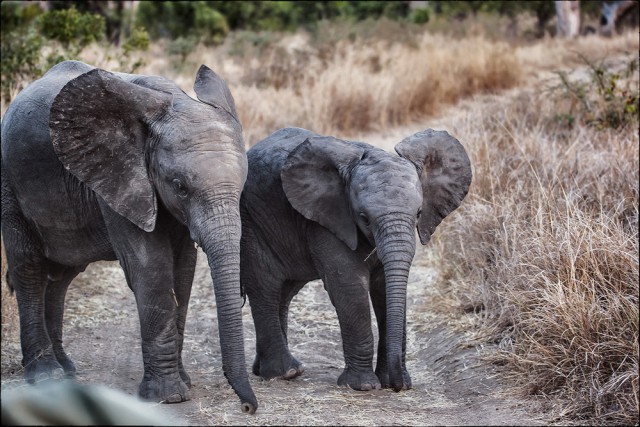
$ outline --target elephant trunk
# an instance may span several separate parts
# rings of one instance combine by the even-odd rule
[[[253,414],[258,406],[257,400],[249,383],[245,363],[242,314],[242,303],[240,281],[240,245],[241,227],[238,200],[225,203],[216,203],[214,211],[205,216],[209,219],[203,222],[205,231],[196,240],[200,245],[207,256],[213,283],[217,306],[217,313],[223,369],[223,373],[241,401],[241,411]]]
[[[378,256],[383,265],[384,269],[386,288],[386,324],[387,364],[390,386],[396,391],[400,391],[404,385],[403,375],[404,343],[406,312],[406,298],[408,275],[415,251],[415,218],[409,215],[394,213],[382,218],[378,224],[374,238],[377,246]]]

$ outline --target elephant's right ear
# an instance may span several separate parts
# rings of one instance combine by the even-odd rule
[[[447,132],[428,129],[406,138],[395,146],[396,153],[412,162],[416,167],[422,185],[423,195],[422,215],[418,221],[418,232],[422,245],[427,244],[436,228],[444,218],[459,206],[469,190],[472,178],[472,172],[470,161],[464,148],[461,143]]]
[[[172,95],[139,86],[125,81],[113,74],[100,69],[94,69],[68,82],[57,95],[51,108],[49,123],[51,138],[55,152],[66,169],[92,189],[115,211],[146,231],[154,230],[157,213],[157,203],[154,188],[148,176],[145,154],[147,142],[151,132],[151,124],[161,116],[172,105]]]
[[[357,247],[357,228],[352,218],[350,205],[346,189],[346,176],[350,170],[362,157],[364,150],[356,146],[332,137],[312,137],[307,139],[290,153],[281,172],[281,177],[284,191],[291,205],[305,217],[318,223],[328,229],[353,250]]]
[[[239,122],[234,99],[227,84],[223,79],[207,66],[201,65],[197,73],[194,85],[194,90],[199,100],[216,108],[221,108],[229,113]]]

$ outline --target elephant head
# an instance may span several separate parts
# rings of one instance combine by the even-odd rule
[[[243,411],[252,412],[258,405],[249,383],[245,366],[239,272],[239,252],[240,232],[239,199],[247,174],[247,162],[241,127],[232,96],[226,83],[204,64],[198,71],[194,87],[199,102],[188,96],[169,80],[159,77],[116,74],[95,68],[68,82],[55,98],[49,118],[50,134],[55,152],[66,169],[100,197],[110,208],[146,232],[152,232],[155,228],[160,206],[187,228],[192,240],[200,245],[208,258],[216,295],[224,373],[243,403]]]
[[[415,227],[423,244],[427,244],[437,225],[460,204],[467,193],[471,182],[470,162],[462,145],[445,131],[426,130],[403,140],[395,148],[399,156],[392,155],[367,144],[342,141],[331,137],[309,137],[289,154],[281,174],[283,188],[291,205],[306,218],[317,222],[329,230],[353,250],[357,249],[361,235],[377,249],[377,254],[384,268],[386,287],[386,306],[387,356],[390,384],[397,392],[403,387],[402,364],[402,343],[405,318],[406,290],[409,270],[415,251]]]

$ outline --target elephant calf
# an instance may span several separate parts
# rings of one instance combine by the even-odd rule
[[[242,234],[241,241],[241,281],[249,298],[257,336],[257,352],[253,366],[254,374],[266,378],[281,377],[289,380],[303,373],[303,365],[290,354],[287,342],[287,318],[290,301],[307,281],[321,278],[336,310],[340,324],[346,366],[337,383],[359,390],[390,387],[397,391],[412,386],[405,364],[406,328],[405,304],[408,274],[415,251],[415,227],[423,245],[428,242],[437,225],[463,201],[471,182],[470,162],[462,145],[445,131],[428,130],[415,134],[396,145],[397,157],[365,143],[344,141],[297,128],[286,128],[274,133],[248,151],[249,174],[241,197]],[[368,294],[375,311],[379,332],[378,358],[375,375],[372,367],[373,345]]]

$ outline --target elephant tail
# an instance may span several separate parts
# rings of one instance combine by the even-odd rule
[[[4,224],[8,220],[9,214],[9,210],[13,209],[10,205],[17,206],[17,200],[9,185],[9,183],[5,173],[5,169],[2,161],[1,150],[0,152],[0,165],[3,165],[0,169],[1,178],[1,201],[2,219],[0,223]],[[8,269],[6,254],[4,244],[4,233],[3,231],[1,241],[1,267],[10,293],[13,294],[14,290]]]

